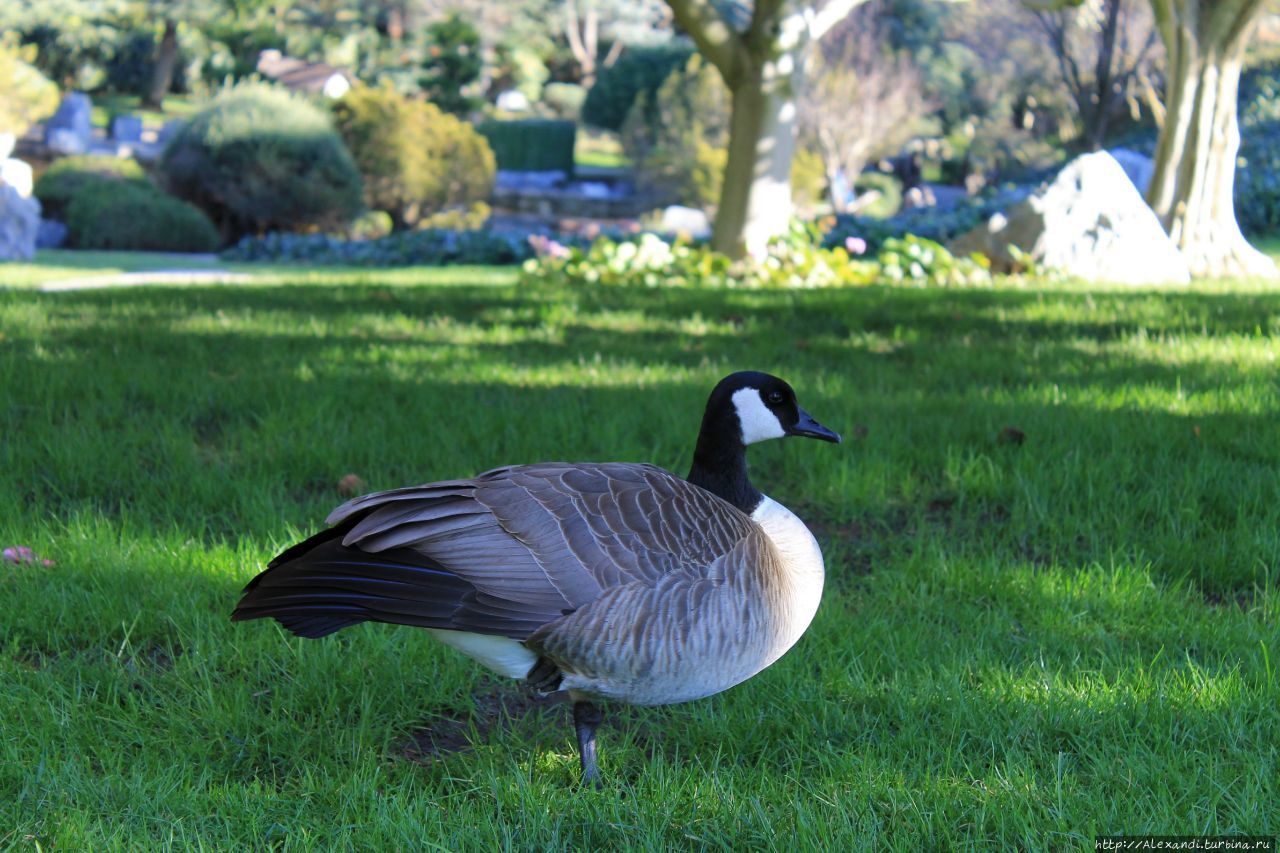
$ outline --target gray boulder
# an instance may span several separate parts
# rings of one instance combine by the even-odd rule
[[[979,252],[991,258],[993,271],[1011,273],[1022,266],[1009,247],[1014,245],[1022,254],[1049,269],[1089,281],[1135,284],[1187,283],[1191,279],[1188,265],[1119,163],[1108,152],[1097,152],[1074,159],[1051,181],[1026,198],[954,241],[950,248],[957,254]]]
[[[53,152],[63,155],[74,155],[81,154],[88,150],[92,137],[91,111],[92,105],[90,98],[85,93],[71,92],[66,95],[54,115],[46,122],[44,136],[45,145]]]
[[[111,139],[116,142],[130,144],[140,142],[142,138],[143,124],[142,119],[136,115],[121,114],[112,118],[109,130]]]
[[[27,261],[34,258],[36,247],[36,238],[40,223],[40,203],[34,198],[24,198],[15,187],[5,184],[0,184],[0,261],[9,260]]]
[[[68,235],[68,227],[63,223],[56,220],[46,219],[41,219],[38,228],[36,238],[36,249],[52,249],[61,248],[66,242]]]
[[[666,234],[685,235],[693,239],[705,239],[711,235],[711,223],[706,213],[700,209],[677,205],[673,205],[664,208],[657,230]]]
[[[186,121],[182,119],[171,119],[163,124],[157,135],[157,141],[161,146],[165,145],[179,133],[186,124]]]

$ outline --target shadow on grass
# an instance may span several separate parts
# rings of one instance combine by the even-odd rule
[[[731,368],[764,367],[790,378],[808,409],[851,438],[842,449],[801,443],[752,450],[757,482],[812,522],[828,556],[830,586],[817,622],[795,651],[747,685],[713,700],[667,710],[612,710],[601,741],[605,774],[624,791],[723,780],[724,802],[698,801],[698,808],[733,810],[726,838],[773,832],[756,791],[775,784],[789,806],[829,801],[873,826],[929,826],[927,839],[996,838],[1036,846],[1035,824],[1069,834],[1129,829],[1136,813],[1229,832],[1268,829],[1261,805],[1274,800],[1276,702],[1263,650],[1276,647],[1275,624],[1257,611],[1280,572],[1280,503],[1273,380],[1263,364],[1280,296],[1185,294],[1081,295],[1006,291],[855,290],[796,294],[603,291],[592,295],[496,287],[382,288],[376,285],[25,295],[36,316],[8,324],[0,344],[0,425],[5,481],[0,531],[59,558],[57,572],[0,577],[12,613],[0,631],[27,737],[73,693],[78,727],[48,721],[50,746],[20,746],[21,766],[47,766],[45,782],[15,775],[19,808],[35,808],[53,784],[64,803],[80,778],[58,762],[64,749],[104,778],[127,778],[134,763],[199,768],[177,813],[199,813],[211,789],[230,784],[299,803],[355,766],[374,766],[383,792],[425,779],[432,809],[451,787],[480,788],[524,774],[559,786],[577,779],[571,732],[562,708],[527,713],[465,662],[410,630],[365,626],[317,644],[288,639],[270,625],[226,623],[240,587],[275,549],[318,527],[344,474],[356,472],[374,489],[477,472],[502,463],[548,459],[631,459],[683,470],[708,386]],[[657,832],[675,846],[705,820],[663,816]],[[1022,444],[1000,439],[1006,426],[1017,426]]]
[[[813,292],[575,291],[505,287],[391,288],[368,286],[101,291],[36,297],[49,313],[51,331],[27,339],[19,331],[1,345],[19,385],[36,392],[11,401],[5,417],[11,434],[34,437],[11,461],[24,472],[19,500],[57,516],[83,507],[180,527],[212,541],[281,536],[281,522],[311,528],[337,500],[333,485],[347,472],[360,473],[373,488],[464,474],[519,460],[635,458],[683,470],[705,390],[724,372],[752,366],[790,376],[808,407],[845,432],[864,423],[870,436],[825,470],[797,470],[781,452],[765,456],[805,498],[811,517],[836,528],[852,519],[892,537],[916,522],[945,525],[963,548],[1001,548],[1043,561],[1097,562],[1120,552],[1151,560],[1166,578],[1192,580],[1223,596],[1275,573],[1278,553],[1275,418],[1277,399],[1270,364],[1254,350],[1249,365],[1232,355],[1170,353],[1177,339],[1219,342],[1270,328],[1280,310],[1280,294],[1134,293],[1090,294],[884,288]],[[840,485],[867,467],[903,485],[843,494]],[[1001,447],[999,431],[1009,425],[1028,436],[1024,447]],[[68,446],[56,452],[44,442],[55,436]],[[1106,347],[1140,335],[1133,347]]]

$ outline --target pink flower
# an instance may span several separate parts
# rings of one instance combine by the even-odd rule
[[[851,236],[847,237],[844,244],[847,252],[852,255],[863,255],[867,250],[867,244],[865,239]]]
[[[43,566],[48,567],[54,565],[53,560],[38,557],[29,546],[15,546],[6,548],[2,552],[3,561],[18,565],[26,564],[31,565],[38,563]]]
[[[546,236],[536,234],[532,234],[528,237],[528,241],[538,256],[560,259],[568,258],[572,254],[566,246]]]

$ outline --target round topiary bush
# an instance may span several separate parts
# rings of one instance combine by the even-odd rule
[[[147,183],[100,180],[84,186],[67,207],[68,244],[76,248],[189,252],[207,252],[217,250],[221,236],[208,217],[196,207],[172,197]]]
[[[659,46],[635,46],[627,48],[614,64],[601,70],[594,84],[587,93],[581,108],[581,117],[584,123],[600,128],[617,131],[621,129],[638,96],[643,93],[651,97],[673,71],[684,67],[693,53],[692,47],[679,43]]]
[[[341,228],[362,210],[360,174],[325,112],[302,98],[263,84],[245,84],[226,90],[179,131],[162,154],[159,170],[172,193],[203,208],[228,238],[275,231]]]
[[[17,46],[15,38],[6,33],[0,41],[0,132],[8,132],[20,136],[35,122],[53,113],[57,109],[59,97],[57,86],[30,63],[35,57],[34,46]]]
[[[448,209],[470,206],[487,198],[492,190],[496,170],[494,156],[486,140],[469,124],[444,112],[430,102],[408,99],[389,88],[356,88],[333,105],[336,126],[354,158],[363,179],[365,204],[371,209],[388,211],[397,230],[413,227],[425,217]]]
[[[101,183],[133,182],[147,184],[147,176],[143,169],[135,160],[107,155],[82,155],[63,158],[53,162],[35,183],[33,193],[41,201],[43,217],[65,221],[68,208],[75,197],[90,185]]]

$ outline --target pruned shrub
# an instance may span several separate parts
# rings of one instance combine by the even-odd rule
[[[576,122],[580,118],[587,91],[581,85],[559,82],[554,82],[543,85],[541,102],[550,109],[558,118]]]
[[[33,47],[20,47],[13,43],[13,39],[7,36],[0,40],[0,132],[10,132],[21,136],[35,122],[53,113],[58,105],[58,90],[56,85],[42,74],[30,61],[36,56]]]
[[[492,149],[499,169],[506,171],[561,171],[571,176],[574,166],[574,149],[576,141],[576,125],[572,121],[530,119],[514,121],[486,121],[478,127]]]
[[[659,201],[705,208],[715,205],[719,197],[726,163],[729,132],[729,94],[718,71],[696,54],[682,67],[672,72],[651,97],[643,93],[637,98],[623,127],[622,140],[624,150],[637,166],[637,182],[645,189],[656,194]]]
[[[435,266],[457,264],[501,265],[518,263],[530,257],[532,250],[528,242],[513,235],[480,230],[460,231],[449,229],[419,229],[368,240],[349,240],[322,234],[271,234],[261,237],[247,237],[221,254],[224,259],[235,261],[390,267],[395,266]]]
[[[206,252],[216,250],[220,241],[218,232],[208,217],[196,207],[172,197],[146,182],[98,179],[83,186],[71,201],[66,212],[69,246],[84,249],[140,250],[186,252]]]
[[[1241,124],[1241,143],[1235,180],[1235,206],[1239,223],[1245,233],[1253,235],[1274,235],[1280,232],[1280,63],[1273,62],[1249,68],[1242,76],[1240,83],[1239,109]]]
[[[170,191],[202,208],[228,237],[279,230],[288,231],[343,227],[362,210],[360,173],[326,113],[303,98],[264,84],[245,84],[227,90],[194,117],[177,133],[163,153],[159,168]]]
[[[1280,232],[1280,120],[1259,121],[1244,130],[1238,159],[1240,164],[1235,177],[1235,205],[1240,226],[1249,235],[1274,235]]]
[[[135,160],[107,155],[78,155],[59,159],[52,164],[35,183],[33,193],[41,201],[43,217],[65,221],[68,208],[74,198],[90,185],[105,182],[130,182],[148,184],[147,176],[143,169]]]
[[[452,11],[443,19],[429,26],[427,32],[428,49],[423,64],[424,74],[420,81],[421,87],[429,99],[441,109],[456,115],[464,115],[479,106],[473,90],[482,75],[484,67],[481,36],[467,16],[458,11]]]
[[[485,139],[467,123],[424,101],[408,99],[389,88],[355,88],[334,105],[335,124],[354,159],[363,180],[364,200],[368,208],[387,211],[398,230],[415,225],[424,217],[455,208],[465,208],[487,199],[492,190],[495,174],[495,158]]]
[[[620,130],[638,96],[643,93],[651,96],[675,69],[684,67],[693,53],[693,48],[685,44],[674,44],[662,46],[629,46],[614,64],[601,70],[594,84],[588,92],[582,105],[581,118],[588,125],[615,131]]]

